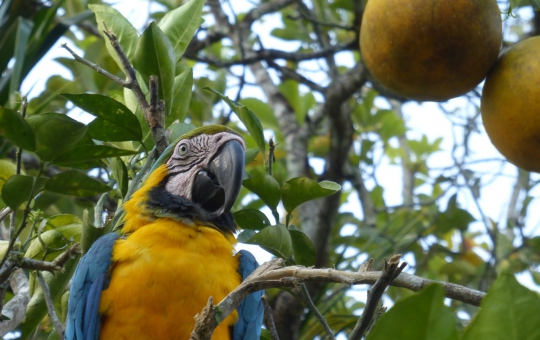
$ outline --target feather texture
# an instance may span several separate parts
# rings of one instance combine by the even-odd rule
[[[260,338],[261,328],[264,315],[264,307],[261,299],[263,295],[264,291],[258,291],[247,296],[237,309],[238,315],[238,320],[234,327],[233,336],[233,340],[256,340]],[[245,250],[241,250],[237,256],[238,260],[238,270],[244,281],[259,265],[252,254]]]
[[[65,335],[65,340],[93,340],[98,339],[100,326],[100,319],[97,312],[98,307],[105,281],[106,273],[110,266],[111,262],[111,255],[114,243],[118,238],[118,234],[112,233],[99,238],[92,246],[79,263],[72,279],[68,307],[67,323]]]

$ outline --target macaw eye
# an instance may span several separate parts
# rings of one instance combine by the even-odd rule
[[[188,150],[188,146],[185,144],[183,144],[178,147],[178,151],[179,155],[184,155],[186,154]]]

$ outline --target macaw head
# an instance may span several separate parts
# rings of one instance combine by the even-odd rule
[[[167,148],[158,160],[144,184],[125,205],[125,210],[129,212],[129,204],[135,204],[144,205],[138,211],[143,213],[147,218],[164,217],[179,219],[188,218],[198,222],[208,223],[222,230],[236,231],[236,225],[230,212],[241,187],[245,159],[245,146],[243,140],[235,131],[223,126],[209,125],[191,131],[181,137]],[[129,216],[125,217],[126,224],[129,224]]]

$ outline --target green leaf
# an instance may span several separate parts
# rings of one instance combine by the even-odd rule
[[[96,228],[90,221],[88,210],[85,209],[83,212],[82,221],[81,244],[83,254],[86,254],[92,245],[98,238],[102,236],[107,232],[107,228]]]
[[[65,115],[54,113],[44,113],[46,114],[32,115],[26,119],[33,131],[35,136],[36,146],[36,152],[42,161],[51,161],[63,153],[69,150],[82,139],[87,131],[87,126]]]
[[[388,141],[392,137],[402,135],[406,132],[406,128],[404,124],[403,119],[397,116],[395,112],[391,110],[379,110],[373,119],[377,122],[378,132],[384,141]]]
[[[387,313],[383,314],[372,330],[367,336],[367,340],[386,340],[390,339],[411,340],[457,340],[459,337],[455,324],[456,320],[450,309],[444,305],[444,292],[442,286],[435,284],[431,284],[419,293],[406,298],[397,302]],[[479,339],[489,339],[487,338],[476,338]]]
[[[97,118],[88,125],[88,132],[93,139],[104,141],[141,141],[142,137],[142,131],[139,123],[136,117],[126,106],[110,97],[97,94],[71,94],[63,93],[61,94],[78,107]]]
[[[475,221],[475,218],[467,211],[458,207],[457,198],[457,193],[450,198],[448,202],[446,211],[440,214],[436,222],[435,228],[436,234],[443,235],[453,229],[466,230],[471,222]]]
[[[55,229],[61,231],[65,237],[69,239],[72,235],[65,234],[60,228],[74,225],[79,226],[83,225],[81,219],[74,215],[70,214],[59,214],[57,215],[51,216],[47,218],[44,230],[50,230]]]
[[[138,42],[133,60],[134,65],[145,81],[148,85],[149,76],[158,76],[159,92],[159,98],[165,100],[165,112],[167,117],[172,109],[172,103],[176,60],[171,42],[167,37],[153,21],[143,33]]]
[[[113,188],[76,170],[71,170],[56,175],[50,178],[44,188],[49,191],[61,194],[83,197],[93,196],[101,193],[109,191]]]
[[[244,243],[258,245],[267,251],[274,255],[285,259],[289,259],[293,251],[291,237],[287,228],[281,224],[270,226],[265,228]]]
[[[271,35],[280,39],[288,41],[298,41],[296,40],[305,41],[311,41],[310,36],[305,33],[301,30],[300,30],[296,27],[287,27],[285,28],[276,28],[271,31]]]
[[[244,209],[233,213],[234,219],[240,228],[244,229],[255,230],[260,230],[271,225],[266,215],[258,210],[254,209]]]
[[[123,198],[126,196],[128,188],[129,181],[128,176],[128,171],[126,166],[120,157],[115,158],[110,158],[110,167],[112,171],[114,177],[118,184],[118,186]]]
[[[292,178],[284,184],[282,191],[283,204],[287,212],[290,213],[299,205],[305,202],[322,197],[332,195],[341,189],[340,185],[334,182],[328,181],[323,181],[319,183],[305,177]]]
[[[246,107],[232,100],[226,96],[208,87],[203,88],[216,94],[223,99],[236,114],[241,121],[246,127],[249,133],[257,144],[263,155],[266,155],[265,148],[266,146],[262,126],[257,116]]]
[[[30,244],[24,256],[28,258],[39,260],[45,260],[50,248],[51,251],[61,249],[65,246],[66,242],[63,236],[59,231],[55,230],[48,230],[40,233],[39,238],[35,238]],[[55,252],[58,253],[58,251]]]
[[[173,44],[174,52],[177,60],[181,58],[195,33],[198,28],[202,23],[202,9],[205,3],[205,0],[191,0],[180,7],[179,7],[169,12],[162,18],[158,24],[159,28],[163,31]]]
[[[310,92],[303,96],[300,94],[299,87],[299,83],[295,81],[291,80],[287,80],[278,85],[278,89],[287,100],[292,107],[295,113],[297,120],[299,124],[303,124],[308,111],[308,110],[312,108],[316,103],[315,99],[312,93]]]
[[[27,47],[28,41],[30,37],[32,29],[34,25],[32,21],[19,17],[18,22],[17,31],[15,41],[15,47],[14,54],[15,62],[11,72],[9,92],[13,93],[19,89],[21,81],[21,76],[23,67],[25,60],[25,55],[27,52]]]
[[[260,100],[256,98],[244,98],[240,100],[240,104],[245,105],[250,110],[256,114],[256,115],[265,126],[266,128],[270,128],[274,130],[279,130],[279,125],[277,120],[269,104]]]
[[[103,36],[106,43],[106,47],[109,53],[123,71],[121,62],[110,42],[108,38],[102,33],[105,29],[104,23],[117,37],[119,42],[127,57],[131,60],[134,56],[138,38],[138,32],[124,16],[118,11],[107,5],[89,4],[88,7],[95,13],[98,30]]]
[[[36,145],[34,134],[31,128],[21,115],[15,111],[4,107],[0,107],[0,134],[13,142],[16,146],[29,151],[35,151]]]
[[[261,331],[260,340],[271,340],[273,339],[272,336],[269,331],[265,329],[261,329]]]
[[[193,80],[193,72],[191,68],[188,68],[182,72],[182,73],[175,77],[174,82],[174,94],[172,100],[172,105],[170,113],[167,117],[166,121],[166,125],[168,126],[177,120],[181,123],[184,121],[188,114],[192,94]]]
[[[490,339],[488,340],[536,340],[540,339],[540,329],[538,326],[538,312],[540,309],[540,299],[537,293],[533,292],[519,284],[513,275],[504,273],[498,277],[484,298],[481,304],[481,309],[466,329],[462,340]]]
[[[243,186],[257,195],[261,198],[261,199],[270,209],[275,210],[280,200],[281,195],[280,191],[280,187],[278,183],[272,176],[266,174],[262,175],[254,176],[243,181]]]
[[[237,237],[237,241],[241,243],[245,243],[248,240],[255,235],[256,235],[256,231],[254,230],[247,229],[240,232]]]
[[[81,163],[86,163],[89,161],[97,160],[105,158],[117,157],[131,155],[138,153],[137,151],[116,148],[111,146],[88,144],[79,145],[55,159],[54,164],[65,166],[70,166],[75,167]]]
[[[255,160],[255,159],[260,152],[261,151],[257,148],[248,148],[245,153],[245,164],[248,165]]]
[[[16,165],[6,160],[1,160],[0,158],[0,193],[3,186],[6,181],[12,176],[16,174]]]
[[[22,175],[14,175],[7,180],[3,186],[1,192],[3,201],[13,210],[17,210],[21,205],[29,200],[34,182],[34,177],[30,176]]]
[[[314,265],[316,260],[316,253],[315,248],[308,236],[301,231],[297,230],[289,230],[292,242],[294,258],[294,261],[298,264],[308,267]]]
[[[0,257],[3,258],[6,254],[9,248],[10,241],[4,240],[0,240]],[[18,247],[20,246],[20,242],[16,242],[16,246]]]
[[[175,141],[180,137],[190,131],[195,129],[197,127],[191,124],[181,123],[173,123],[169,128],[170,131],[169,140],[171,143]]]

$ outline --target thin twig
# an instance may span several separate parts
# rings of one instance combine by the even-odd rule
[[[335,337],[333,332],[323,315],[321,314],[313,302],[305,284],[302,284],[300,288],[303,298],[310,310],[319,321],[327,335],[330,340],[335,340]]]
[[[23,149],[19,148],[17,153],[16,156],[16,173],[18,176],[21,172],[22,157]],[[25,95],[22,99],[21,110],[21,114],[23,119],[26,117],[26,113],[28,105],[28,101],[26,96]]]
[[[42,289],[44,297],[46,303],[50,318],[51,318],[56,331],[60,340],[64,340],[64,334],[65,330],[64,326],[60,321],[56,312],[52,299],[49,288],[43,276],[40,271],[36,271],[38,281]]]
[[[263,302],[265,317],[265,323],[268,330],[272,339],[273,340],[279,340],[279,335],[278,337],[277,331],[273,318],[273,313],[272,309],[268,303],[266,294],[261,297],[262,304]]]
[[[81,57],[72,50],[65,43],[60,46],[67,50],[77,62],[81,63],[93,69],[98,73],[103,75],[112,81],[124,87],[128,87],[129,82],[122,79],[110,73],[102,68],[98,65],[87,60]]]
[[[240,59],[227,61],[216,59],[210,57],[198,55],[185,55],[186,58],[221,68],[230,68],[231,66],[242,65],[248,65],[264,61],[271,61],[279,59],[283,59],[288,61],[297,62],[323,58],[330,56],[342,51],[348,51],[353,49],[356,42],[352,42],[344,45],[334,45],[327,48],[309,53],[295,52],[285,52],[281,50],[269,49],[263,49],[256,51],[251,50],[251,55]]]
[[[82,254],[82,248],[80,244],[81,243],[75,243],[67,250],[59,255],[54,259],[52,263],[58,266],[63,268],[68,261],[78,255]]]
[[[289,68],[281,66],[272,60],[267,60],[267,64],[281,73],[282,78],[287,79],[291,79],[301,84],[304,84],[312,90],[324,94],[326,90],[326,88],[314,82],[295,71]]]
[[[400,264],[401,255],[393,255],[388,262],[385,259],[385,266],[383,271],[373,286],[368,292],[368,297],[362,314],[357,323],[357,324],[351,333],[349,339],[356,340],[360,340],[364,335],[366,331],[369,327],[373,319],[374,314],[378,306],[380,300],[386,289],[394,279],[400,274],[407,264],[404,262]]]
[[[104,22],[105,28],[103,32],[110,42],[114,50],[120,61],[122,69],[127,76],[127,81],[114,76],[97,65],[77,55],[65,45],[61,46],[68,50],[77,61],[95,70],[99,73],[104,75],[111,80],[132,91],[136,99],[138,104],[146,119],[147,124],[151,129],[152,134],[158,155],[162,153],[168,145],[168,141],[164,127],[163,129],[164,113],[164,104],[154,106],[153,112],[151,106],[147,101],[145,96],[136,78],[136,72],[124,51],[119,43],[118,39],[112,30],[108,29]],[[150,85],[152,88],[152,79]],[[151,90],[150,96],[153,95]]]
[[[274,175],[273,174],[273,165],[275,161],[275,147],[278,145],[272,140],[274,139],[270,138],[268,144],[269,142],[269,148],[267,158],[267,164],[268,168],[267,171],[270,176]]]

